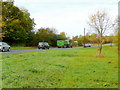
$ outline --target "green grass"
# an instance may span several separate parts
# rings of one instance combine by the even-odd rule
[[[25,49],[36,49],[38,47],[30,47],[18,46],[12,46],[11,49],[12,50]]]
[[[104,47],[103,50],[104,58],[96,58],[96,56],[97,52],[95,47],[88,48],[70,49],[53,50],[36,52],[25,53],[8,55],[4,55],[2,56],[3,62],[3,78],[2,76],[3,82],[3,88],[117,88],[118,86],[118,60],[117,47],[113,46],[114,47]]]

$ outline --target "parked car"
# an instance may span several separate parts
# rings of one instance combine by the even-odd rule
[[[91,44],[85,44],[85,47],[91,47]]]
[[[38,45],[38,49],[49,49],[50,47],[50,45],[46,42],[39,42]]]
[[[0,51],[5,52],[6,51],[10,51],[10,45],[8,45],[8,44],[4,42],[0,42]]]

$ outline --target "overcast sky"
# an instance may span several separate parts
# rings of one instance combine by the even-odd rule
[[[113,20],[116,16],[117,18],[118,10],[118,1],[120,0],[15,0],[15,5],[19,7],[25,8],[30,12],[31,18],[34,18],[36,24],[35,28],[38,29],[42,27],[46,27],[55,28],[57,29],[58,33],[61,32],[66,32],[69,36],[82,35],[83,35],[84,30],[84,26],[86,28],[86,32],[90,30],[90,29],[87,24],[88,18],[91,14],[98,10],[106,10],[108,13],[112,18]]]

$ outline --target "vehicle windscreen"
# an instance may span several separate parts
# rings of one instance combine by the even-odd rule
[[[48,45],[48,43],[45,43],[45,45]]]
[[[7,45],[7,43],[2,42],[2,45]]]
[[[43,45],[43,43],[39,43],[39,45]]]

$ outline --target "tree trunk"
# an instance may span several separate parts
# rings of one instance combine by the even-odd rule
[[[102,56],[102,35],[100,35],[100,43],[99,52],[99,56]]]
[[[111,45],[110,45],[112,48],[112,42],[111,40]]]
[[[99,49],[100,47],[99,52],[100,57],[102,54],[102,43],[100,43],[100,45]]]

